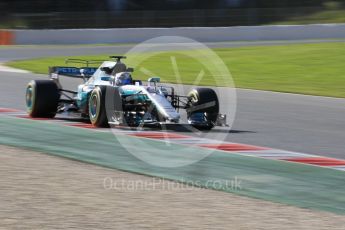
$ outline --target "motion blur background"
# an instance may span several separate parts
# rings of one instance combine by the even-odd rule
[[[345,0],[211,0],[99,0],[95,1],[83,0],[0,0],[0,28],[28,29],[61,28],[101,28],[156,27],[213,26],[267,25],[272,24],[300,24],[323,23],[334,23],[345,22]]]

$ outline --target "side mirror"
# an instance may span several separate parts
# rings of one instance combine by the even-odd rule
[[[149,87],[152,82],[153,82],[155,89],[156,91],[157,89],[156,84],[160,82],[160,78],[158,77],[153,77],[148,79],[149,85],[148,85]]]
[[[153,78],[149,78],[148,81],[149,82],[159,83],[160,82],[160,78],[158,77],[151,77]]]

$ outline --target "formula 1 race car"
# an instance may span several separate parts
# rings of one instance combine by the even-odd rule
[[[184,96],[176,95],[173,87],[158,85],[160,81],[160,77],[151,77],[146,84],[139,80],[133,80],[132,77],[133,68],[129,68],[120,60],[126,58],[123,56],[111,56],[112,61],[105,61],[97,68],[88,66],[100,61],[89,61],[77,59],[67,59],[65,63],[81,63],[87,66],[82,68],[61,66],[49,67],[50,80],[32,80],[28,85],[26,91],[26,102],[28,114],[32,117],[45,117],[52,118],[58,113],[72,113],[83,118],[89,119],[94,126],[99,127],[106,127],[113,124],[122,126],[122,125],[134,127],[143,126],[169,124],[177,124],[181,123],[179,109],[185,109],[187,116],[187,124],[191,125],[199,129],[210,129],[217,125],[222,126],[226,124],[226,116],[219,114],[219,101],[217,95],[213,89],[209,88],[196,88],[191,90],[189,94]],[[63,89],[59,80],[59,76],[64,76],[83,79],[84,83],[78,86],[77,91]]]

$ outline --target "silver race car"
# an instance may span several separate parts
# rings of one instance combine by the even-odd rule
[[[133,68],[129,68],[120,60],[126,58],[123,56],[110,56],[112,60],[103,62],[98,68],[90,67],[91,64],[100,63],[99,61],[90,61],[75,59],[68,59],[65,63],[82,63],[86,66],[81,68],[66,66],[55,66],[49,68],[49,72],[50,80],[34,80],[29,83],[26,90],[26,102],[28,114],[32,117],[47,117],[52,118],[58,113],[72,114],[84,118],[89,119],[92,124],[97,127],[106,127],[110,125],[115,125],[136,127],[141,126],[159,126],[163,124],[182,124],[180,111],[182,108],[187,116],[186,124],[191,125],[199,129],[210,129],[217,125],[221,126],[226,125],[226,116],[219,114],[219,101],[217,95],[213,89],[209,88],[196,88],[192,90],[186,95],[176,95],[174,87],[160,85],[160,77],[150,77],[145,85],[139,80],[132,79]],[[64,76],[83,79],[84,83],[78,86],[77,91],[65,90],[60,83],[59,76]]]

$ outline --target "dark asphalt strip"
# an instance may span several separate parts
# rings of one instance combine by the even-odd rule
[[[237,107],[235,120],[232,129],[226,133],[226,141],[255,145],[287,150],[343,159],[345,159],[345,146],[344,142],[345,138],[345,99],[308,96],[301,95],[237,89]],[[0,77],[1,81],[0,88],[0,107],[20,109],[25,111],[25,89],[28,82],[32,79],[47,79],[47,75],[27,74],[0,72]],[[71,90],[75,90],[82,81],[69,78],[61,78],[63,86]],[[226,131],[214,129],[214,134]]]

